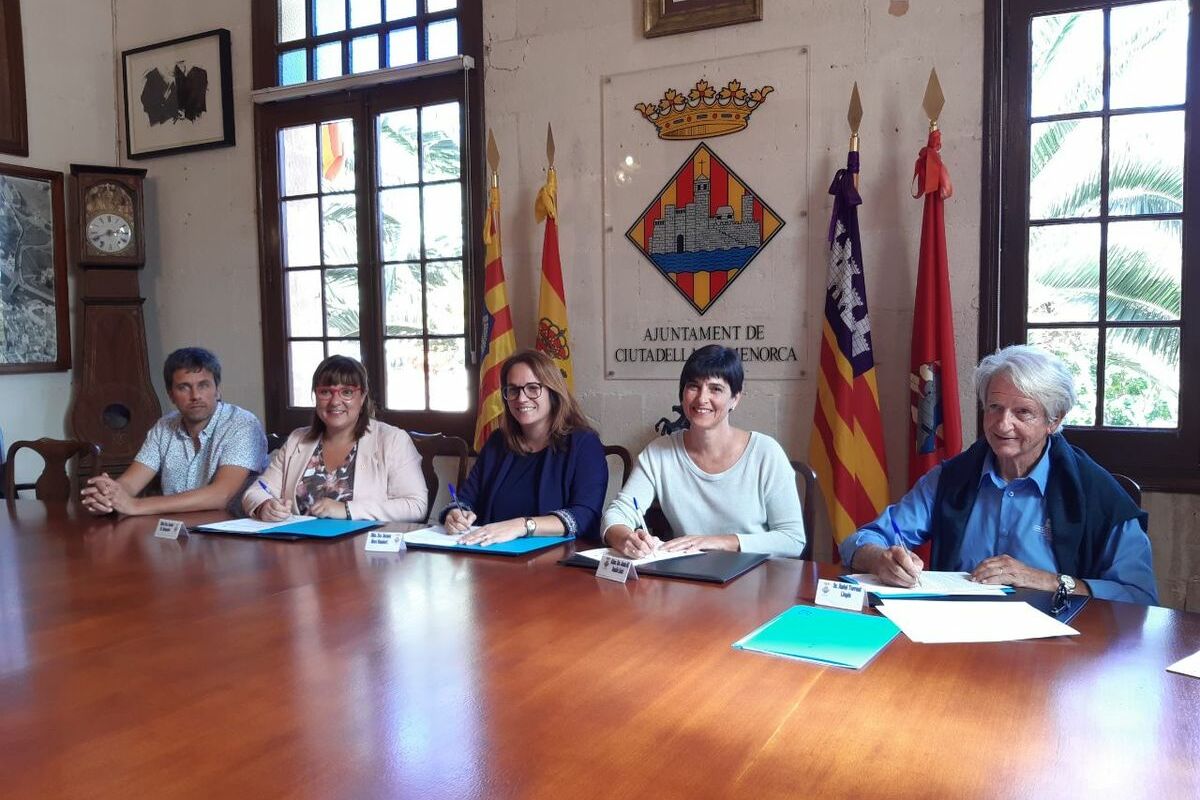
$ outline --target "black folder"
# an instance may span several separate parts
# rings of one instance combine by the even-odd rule
[[[709,551],[645,564],[636,567],[639,576],[644,575],[666,577],[723,584],[733,580],[769,559],[768,554],[756,553],[717,551]],[[599,563],[575,553],[557,563],[596,570]]]
[[[1025,588],[1016,588],[1013,592],[1002,595],[956,595],[922,599],[969,602],[1013,602],[1022,601],[1065,624],[1069,624],[1078,614],[1091,597],[1083,595],[1068,595],[1066,607],[1057,614],[1050,612],[1055,593]],[[869,593],[868,605],[872,608],[887,601],[879,599],[875,594]]]

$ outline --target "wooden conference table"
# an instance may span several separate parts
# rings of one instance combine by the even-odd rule
[[[195,534],[180,542],[152,538],[154,519],[92,520],[81,511],[20,500],[0,507],[0,796],[19,798],[88,797],[493,798],[908,797],[1200,797],[1200,680],[1164,672],[1165,665],[1200,648],[1200,616],[1093,600],[1075,621],[1081,637],[991,645],[914,645],[901,635],[861,672],[830,668],[732,650],[731,643],[814,591],[816,577],[837,574],[831,565],[772,561],[724,587],[648,577],[624,587],[554,563],[566,548],[522,559],[427,552],[366,553],[362,536],[331,542],[290,543]],[[193,524],[215,515],[182,515]]]

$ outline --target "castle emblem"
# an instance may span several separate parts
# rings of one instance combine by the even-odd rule
[[[626,232],[626,237],[700,314],[704,314],[758,255],[784,224],[777,214],[705,144],[701,143]]]
[[[737,79],[731,80],[724,88],[717,90],[702,79],[685,95],[673,89],[666,90],[661,100],[656,103],[639,103],[634,107],[645,119],[656,126],[658,138],[670,140],[685,140],[726,135],[738,132],[746,128],[753,113],[774,89],[770,84],[748,92]]]

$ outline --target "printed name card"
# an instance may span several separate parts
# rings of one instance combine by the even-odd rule
[[[370,531],[368,535],[365,548],[366,551],[377,552],[390,552],[395,553],[404,548],[403,533],[376,531]]]
[[[187,529],[182,521],[165,519],[160,519],[157,524],[154,536],[159,538],[175,540],[188,535]]]
[[[819,605],[856,611],[861,611],[864,605],[866,594],[863,587],[853,583],[819,579],[815,596],[815,603]]]
[[[630,579],[637,579],[636,569],[631,560],[614,556],[606,553],[601,559],[595,575],[600,578],[624,584]]]

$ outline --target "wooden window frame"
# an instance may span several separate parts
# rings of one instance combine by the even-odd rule
[[[982,356],[1004,345],[1025,341],[1028,221],[1030,56],[1028,27],[1031,16],[1139,4],[1145,0],[988,0],[985,6],[983,155],[982,164],[979,351]],[[1182,285],[1179,428],[1169,429],[1098,427],[1066,427],[1067,438],[1110,470],[1130,475],[1149,491],[1200,492],[1200,363],[1200,234],[1200,193],[1200,142],[1195,134],[1200,128],[1200,12],[1193,8],[1189,21],[1187,94],[1185,100],[1185,136]],[[1096,380],[1103,385],[1103,363]]]

